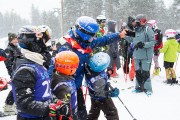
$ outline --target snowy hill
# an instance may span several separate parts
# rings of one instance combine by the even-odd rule
[[[152,81],[153,93],[150,97],[148,97],[143,93],[132,93],[132,89],[121,90],[122,89],[133,85],[136,83],[129,81],[125,82],[124,77],[124,75],[121,67],[118,71],[120,77],[119,78],[111,79],[110,82],[111,82],[113,87],[118,87],[121,91],[119,96],[122,101],[123,101],[125,105],[136,119],[139,120],[180,120],[180,109],[179,111],[180,105],[180,86],[178,85],[171,86],[163,83],[164,80],[166,79],[165,74],[165,70],[163,67],[163,54],[161,54],[159,59],[161,70],[160,75],[155,77],[152,77]],[[113,100],[118,110],[120,120],[133,120],[125,108],[119,100],[118,98],[113,98]],[[4,91],[0,91],[0,111],[4,110],[3,109],[4,101],[10,89]],[[2,76],[7,76],[7,71],[3,63],[4,62],[0,62],[0,69],[1,67],[0,74]],[[178,60],[176,70],[177,78],[179,78],[180,74],[180,60]],[[8,117],[1,117],[0,120],[15,120],[17,116],[10,116]],[[87,106],[87,110],[91,109],[90,108],[90,102],[89,97],[88,95],[86,104]],[[106,120],[103,114],[101,113],[99,120]],[[154,66],[154,64],[152,61],[151,74],[152,74]]]

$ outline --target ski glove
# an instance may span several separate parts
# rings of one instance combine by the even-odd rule
[[[154,51],[154,55],[158,56],[160,52],[159,53],[159,49],[158,49]]]
[[[143,49],[145,44],[144,43],[140,41],[141,42],[139,42],[136,44],[138,48],[142,49],[142,47]]]
[[[70,117],[71,115],[70,108],[70,104],[67,102],[61,101],[63,100],[56,100],[58,99],[54,100],[54,103],[51,103],[49,106],[49,114],[50,118],[56,118],[56,116],[63,116]]]
[[[113,89],[109,91],[109,96],[112,97],[118,97],[119,95],[119,89],[117,88],[113,88]]]
[[[71,107],[70,109],[70,103],[63,103],[61,107],[57,108],[57,112],[56,110],[57,116],[61,116],[70,117],[71,115],[71,109],[70,111]]]

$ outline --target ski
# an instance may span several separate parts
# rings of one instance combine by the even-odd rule
[[[3,117],[10,116],[10,115],[3,113],[5,112],[0,111],[0,117]]]
[[[180,81],[178,81],[178,83],[169,84],[168,85],[166,81],[163,81],[163,83],[170,86],[179,85],[180,87]]]
[[[134,86],[130,86],[130,87],[120,89],[123,90],[121,91],[128,90],[134,88]]]
[[[153,93],[145,90],[141,91],[136,90],[135,88],[132,92],[134,93],[138,93],[136,94],[140,93],[138,94],[142,93],[146,95],[148,97],[150,97],[152,94]]]

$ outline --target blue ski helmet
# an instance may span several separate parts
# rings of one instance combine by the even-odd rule
[[[101,72],[106,69],[109,65],[110,63],[110,57],[107,53],[101,52],[97,52],[99,53],[94,54],[89,60],[88,64],[91,70],[95,72]]]
[[[82,40],[87,41],[92,37],[94,37],[96,33],[99,29],[99,27],[95,19],[92,18],[87,16],[84,16],[80,17],[77,19],[75,24],[76,30],[75,30],[77,35],[82,39]]]

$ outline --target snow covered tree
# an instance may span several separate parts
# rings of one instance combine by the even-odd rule
[[[42,24],[42,19],[38,8],[33,5],[35,4],[32,4],[31,11],[31,22],[33,25],[37,25]]]
[[[172,6],[172,12],[174,13],[172,13],[174,17],[175,21],[174,19],[175,22],[174,25],[174,28],[179,29],[180,29],[180,1],[178,0],[174,0],[174,2]]]

